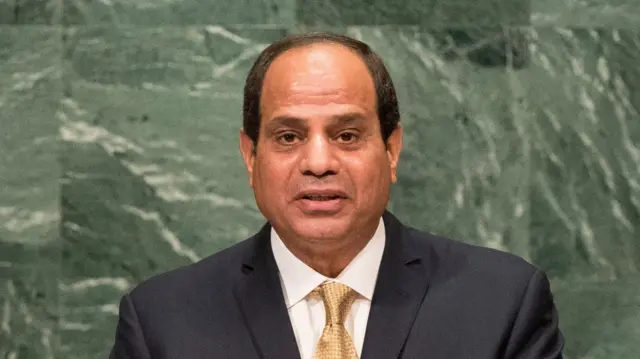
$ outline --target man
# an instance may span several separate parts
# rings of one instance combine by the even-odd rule
[[[347,37],[328,34],[309,34],[291,37],[269,46],[262,52],[248,75],[245,90],[243,128],[240,133],[240,147],[258,207],[268,221],[255,236],[196,263],[149,279],[121,299],[119,323],[110,359],[288,358],[344,358],[549,359],[562,357],[563,341],[547,278],[540,270],[512,255],[433,236],[407,227],[386,210],[391,186],[395,181],[403,138],[394,86],[381,60],[363,43]]]

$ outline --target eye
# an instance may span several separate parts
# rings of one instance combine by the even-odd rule
[[[297,135],[293,133],[289,132],[288,133],[284,133],[278,136],[277,139],[278,142],[286,144],[291,144],[295,142],[293,142],[297,137]]]
[[[355,133],[351,132],[344,132],[339,135],[339,138],[341,141],[349,143],[354,141],[357,140],[357,136]]]

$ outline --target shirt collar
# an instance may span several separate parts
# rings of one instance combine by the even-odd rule
[[[375,233],[367,244],[335,279],[329,278],[317,272],[299,259],[287,248],[273,228],[271,228],[271,247],[279,272],[287,308],[291,307],[306,297],[316,287],[326,281],[335,281],[346,285],[353,289],[366,299],[372,300],[374,290],[385,244],[385,234],[384,223],[381,217]]]

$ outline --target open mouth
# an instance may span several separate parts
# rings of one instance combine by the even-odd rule
[[[300,200],[297,202],[300,209],[305,213],[311,215],[316,215],[321,214],[325,215],[330,214],[335,214],[342,210],[346,204],[346,197],[337,192],[336,194],[329,193],[325,194],[306,194],[300,197]]]
[[[327,196],[311,195],[307,195],[303,197],[303,199],[315,201],[328,201],[342,198],[342,197],[335,195],[337,196]]]

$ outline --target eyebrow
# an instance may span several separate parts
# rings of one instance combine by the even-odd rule
[[[287,127],[307,129],[308,128],[307,121],[297,117],[284,115],[276,117],[269,122],[265,127],[267,132],[272,132],[281,127]],[[328,126],[331,127],[335,127],[351,125],[363,123],[367,120],[361,113],[355,112],[350,112],[348,113],[342,114],[331,117]]]

